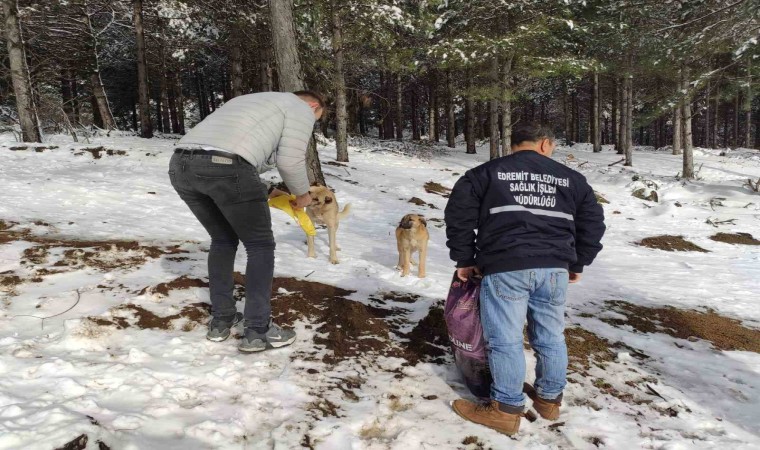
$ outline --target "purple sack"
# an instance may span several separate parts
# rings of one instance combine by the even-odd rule
[[[486,352],[486,344],[481,323],[479,306],[480,280],[472,278],[465,282],[460,281],[455,272],[445,305],[444,315],[455,359],[455,364],[460,371],[468,388],[476,397],[489,398],[492,379]]]

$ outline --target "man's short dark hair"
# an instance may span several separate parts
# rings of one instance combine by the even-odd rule
[[[528,142],[537,142],[543,139],[547,139],[554,141],[555,137],[553,132],[549,127],[536,123],[523,123],[515,126],[512,131],[511,138],[511,145],[515,146],[527,141]]]
[[[320,107],[324,109],[326,107],[326,103],[322,95],[316,92],[308,90],[300,90],[292,93],[299,97],[303,97],[315,101],[319,103]]]

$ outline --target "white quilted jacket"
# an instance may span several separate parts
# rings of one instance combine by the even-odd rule
[[[276,166],[283,180],[293,194],[300,195],[309,191],[309,185],[305,161],[308,142],[311,136],[315,120],[314,114],[308,104],[292,93],[272,92],[263,92],[239,96],[230,100],[189,131],[177,144],[177,148],[215,148],[239,155],[252,164],[261,173]]]

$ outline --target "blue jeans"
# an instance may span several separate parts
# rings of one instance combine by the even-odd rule
[[[568,359],[564,335],[564,319],[565,297],[569,279],[568,271],[560,268],[540,268],[492,274],[485,276],[481,285],[481,318],[488,349],[488,357],[494,381],[491,388],[491,398],[507,406],[522,409],[525,403],[523,392],[526,368],[523,346],[523,329],[527,317],[529,342],[537,357],[535,389],[540,397],[547,400],[557,399],[565,388]]]

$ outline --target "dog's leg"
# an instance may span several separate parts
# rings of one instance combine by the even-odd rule
[[[424,240],[421,244],[419,251],[419,270],[418,274],[419,278],[426,278],[426,266],[427,248],[428,242]]]
[[[308,257],[311,258],[316,258],[315,247],[315,236],[307,236],[308,253]]]
[[[410,270],[411,248],[407,247],[402,250],[402,255],[401,269],[402,271],[401,276],[404,277],[408,275]]]
[[[337,248],[336,237],[338,225],[337,224],[328,227],[329,240],[330,254],[330,264],[338,264],[339,262],[337,255]]]
[[[397,264],[396,269],[401,270],[403,267],[403,254],[404,250],[402,246],[401,241],[397,238],[398,259],[398,263]]]

